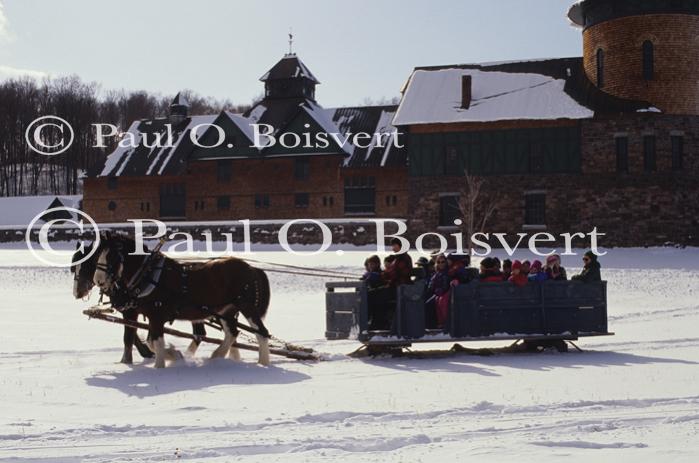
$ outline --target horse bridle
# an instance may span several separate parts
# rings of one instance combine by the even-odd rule
[[[124,263],[123,245],[120,243],[106,245],[108,252],[105,265],[98,260],[95,265],[95,270],[100,270],[104,272],[112,283],[112,287],[108,289],[119,288],[119,276],[117,273],[120,266]],[[114,263],[110,257],[114,251],[118,257]],[[103,250],[96,254],[100,255]]]

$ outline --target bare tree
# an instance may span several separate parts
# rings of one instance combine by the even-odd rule
[[[107,154],[116,145],[116,139],[110,141],[106,149],[95,147],[95,136],[91,124],[99,122],[115,124],[122,131],[127,129],[134,121],[167,116],[172,98],[143,91],[109,90],[105,92],[97,84],[84,82],[75,75],[51,79],[36,80],[25,77],[0,81],[0,196],[12,196],[46,194],[80,194],[82,187],[82,176],[102,165]],[[75,140],[71,147],[61,156],[50,157],[39,155],[30,150],[23,136],[27,128],[39,115],[54,115],[66,119],[75,130]],[[190,114],[215,114],[224,109],[236,112],[244,112],[250,105],[234,105],[230,101],[201,96],[191,91],[185,91],[191,106]],[[48,144],[56,144],[58,133],[46,132],[43,136]]]
[[[488,188],[489,180],[485,177],[477,177],[472,175],[465,169],[464,174],[465,178],[458,203],[459,210],[463,218],[463,222],[462,226],[466,235],[466,246],[470,255],[473,255],[473,249],[472,236],[476,233],[480,233],[485,232],[486,227],[496,210],[500,207],[502,200],[502,195],[494,188]]]

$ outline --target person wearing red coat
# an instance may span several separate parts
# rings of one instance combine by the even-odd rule
[[[487,256],[486,258],[481,261],[479,278],[481,282],[485,283],[494,282],[502,282],[504,281],[502,272],[500,271],[499,266],[496,260]]]
[[[396,288],[401,285],[407,284],[411,284],[411,274],[413,266],[412,259],[407,252],[401,253],[401,244],[399,240],[395,239],[390,243],[394,252],[393,256],[394,258],[391,264],[386,266],[382,276],[383,280],[391,287]]]
[[[512,274],[509,279],[509,281],[520,287],[525,286],[528,282],[528,275],[522,272],[523,266],[521,262],[517,260],[515,260],[512,265]]]

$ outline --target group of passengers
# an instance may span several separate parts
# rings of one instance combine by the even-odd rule
[[[556,281],[564,281],[568,279],[559,255],[554,254],[547,257],[544,264],[540,260],[524,261],[506,259],[502,262],[496,257],[487,257],[480,261],[480,270],[470,267],[470,256],[466,254],[438,254],[429,259],[421,256],[414,269],[411,257],[405,252],[401,252],[401,242],[395,238],[391,243],[394,253],[386,257],[382,263],[378,256],[371,256],[365,262],[365,273],[362,278],[367,284],[369,288],[370,330],[389,329],[395,309],[396,294],[398,286],[412,283],[412,277],[426,281],[425,299],[426,305],[427,325],[431,328],[441,328],[445,326],[448,316],[450,292],[454,286],[478,281],[485,283],[510,282],[519,287],[526,286],[529,282]],[[587,283],[601,281],[600,265],[595,254],[589,250],[583,257],[583,271],[570,279]]]

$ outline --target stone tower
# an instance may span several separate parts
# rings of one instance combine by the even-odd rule
[[[572,6],[568,14],[571,21],[583,29],[584,67],[589,80],[607,93],[620,97],[648,102],[668,114],[699,115],[699,0],[583,0]]]

